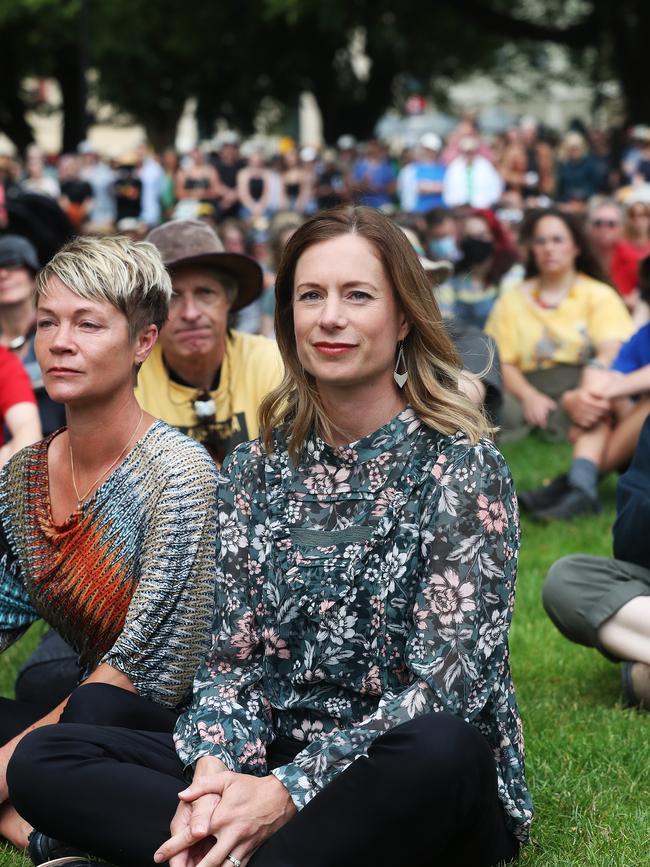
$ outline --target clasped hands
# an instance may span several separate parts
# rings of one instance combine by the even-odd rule
[[[296,809],[287,790],[275,776],[257,777],[251,775],[231,772],[218,758],[205,757],[198,760],[192,784],[179,794],[180,803],[170,826],[171,836],[154,855],[155,862],[159,863],[169,860],[170,867],[231,867],[230,855],[245,867],[254,851],[293,816]]]
[[[577,388],[567,391],[562,398],[562,405],[574,424],[580,429],[589,430],[609,415],[612,409],[611,401],[617,397],[620,380],[620,376],[610,371],[597,371],[589,371],[590,377]]]

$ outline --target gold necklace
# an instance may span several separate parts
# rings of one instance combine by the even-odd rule
[[[118,456],[107,469],[103,471],[101,475],[95,480],[83,496],[80,496],[75,478],[75,474],[74,459],[71,445],[69,441],[69,449],[72,481],[74,490],[77,500],[78,509],[95,487],[116,465],[126,453],[141,424],[145,411],[141,409],[140,417],[136,426],[129,438],[125,446]]]

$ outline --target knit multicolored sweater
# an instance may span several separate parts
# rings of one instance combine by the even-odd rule
[[[205,449],[163,422],[157,420],[91,498],[59,526],[53,520],[50,506],[47,452],[53,435],[17,454],[0,473],[0,652],[14,641],[40,616],[79,652],[82,670],[87,674],[104,661],[125,674],[141,695],[171,708],[181,707],[188,699],[193,676],[208,637],[214,602],[217,533],[216,512],[217,472]]]

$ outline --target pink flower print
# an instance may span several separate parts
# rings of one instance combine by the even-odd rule
[[[435,464],[432,470],[432,473],[439,482],[443,477],[444,473],[444,465],[447,461],[447,459],[444,455],[440,455]]]
[[[429,614],[429,610],[426,608],[420,608],[416,602],[413,609],[413,617],[415,624],[417,630],[424,631],[427,626],[427,621]]]
[[[378,665],[373,664],[362,680],[360,687],[360,693],[368,695],[381,695],[382,691],[381,687],[380,674]]]
[[[291,656],[286,642],[280,638],[276,631],[268,627],[263,630],[263,637],[266,656],[275,656],[281,659],[287,659]]]
[[[251,513],[251,506],[249,498],[240,492],[235,495],[234,499],[234,503],[235,507],[239,513],[245,516],[249,516]]]
[[[239,764],[243,767],[259,767],[266,766],[266,745],[258,738],[253,742],[247,740],[239,756]]]
[[[226,740],[224,728],[220,723],[216,723],[209,725],[201,720],[198,724],[197,728],[201,741],[214,744],[225,744]]]
[[[395,488],[385,488],[379,492],[372,510],[372,515],[375,517],[383,517],[394,499],[396,494]]]
[[[232,634],[231,641],[232,646],[238,649],[237,657],[242,660],[248,658],[258,641],[258,634],[255,625],[253,612],[249,611],[240,618],[237,622],[237,630]]]
[[[490,503],[485,495],[482,494],[478,496],[477,501],[479,508],[478,517],[487,531],[502,534],[507,525],[508,518],[506,510],[501,500],[496,500]]]
[[[424,595],[430,603],[432,611],[439,616],[441,624],[447,626],[453,623],[460,624],[468,612],[475,610],[475,604],[471,597],[474,589],[471,582],[461,582],[458,574],[453,569],[445,569],[443,576],[435,574],[431,577],[432,585],[425,590]]]

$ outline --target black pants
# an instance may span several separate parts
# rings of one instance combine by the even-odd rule
[[[78,661],[78,654],[51,628],[42,637],[37,647],[22,665],[16,679],[15,694],[18,700],[36,705],[48,705],[50,710],[70,694],[79,683],[81,673]]]
[[[476,729],[454,716],[440,713],[421,717],[378,737],[366,757],[354,762],[256,852],[249,867],[349,867],[404,864],[479,867],[513,859],[519,846],[507,830],[498,797],[494,759],[488,743]],[[66,722],[32,732],[21,741],[8,767],[9,796],[20,813],[41,831],[124,867],[150,867],[154,850],[169,836],[169,823],[177,805],[177,793],[186,786],[164,713],[135,696],[105,685],[89,685],[76,691],[66,711]],[[271,769],[287,762],[302,746],[285,738],[268,750]],[[97,718],[116,720],[118,726],[92,725]],[[136,717],[139,730],[120,728],[127,721],[132,726]]]

